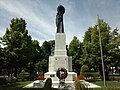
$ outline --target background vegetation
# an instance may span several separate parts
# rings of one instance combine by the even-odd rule
[[[29,34],[27,29],[26,28],[26,23],[24,19],[20,18],[13,18],[10,23],[10,27],[5,29],[7,30],[3,36],[4,37],[0,37],[0,43],[4,46],[3,48],[0,44],[0,75],[7,75],[12,78],[13,76],[18,78],[21,74],[21,73],[23,69],[28,76],[29,74],[30,79],[34,79],[38,75],[42,75],[46,72],[48,71],[48,65],[49,55],[53,55],[55,40],[45,41],[43,43],[41,47],[40,44],[37,40],[32,40],[32,38]],[[100,31],[101,35],[101,39],[103,51],[103,56],[105,67],[105,73],[107,78],[109,73],[109,72],[114,73],[118,73],[120,74],[120,36],[119,29],[117,28],[112,29],[103,19],[98,19],[95,25],[88,28],[85,33],[83,41],[81,41],[75,36],[74,35],[73,39],[68,46],[69,47],[66,46],[68,52],[67,54],[72,56],[73,67],[73,71],[77,72],[78,76],[80,74],[80,70],[81,66],[86,65],[89,67],[89,70],[93,70],[100,73],[101,77],[102,75],[101,57],[100,55],[99,36],[99,32],[97,28],[98,24],[97,23],[99,22]],[[113,68],[111,71],[111,67],[115,67],[114,71]],[[23,72],[22,76],[24,76]]]

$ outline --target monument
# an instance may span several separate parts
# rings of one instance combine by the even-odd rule
[[[65,14],[65,8],[61,5],[60,4],[57,8],[56,23],[57,31],[55,35],[55,47],[54,54],[53,56],[49,56],[49,70],[48,72],[44,74],[45,78],[50,78],[52,79],[52,83],[55,84],[55,83],[59,83],[59,80],[57,76],[56,77],[56,73],[58,69],[58,68],[62,68],[63,67],[67,70],[68,74],[67,78],[65,79],[65,83],[73,83],[75,78],[77,77],[77,74],[74,72],[72,72],[72,58],[71,56],[67,56],[66,43],[66,36],[64,32],[63,17],[64,12]]]

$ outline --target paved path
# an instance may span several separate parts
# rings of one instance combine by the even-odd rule
[[[43,80],[38,80],[34,81],[31,83],[23,87],[24,88],[42,88],[44,85]]]
[[[85,85],[86,88],[100,88],[102,87],[95,84],[88,82],[84,80],[82,80],[81,83]]]
[[[44,82],[41,80],[37,80],[23,87],[24,88],[40,88],[44,87]],[[102,87],[95,84],[88,82],[84,80],[82,80],[81,83],[84,84],[86,88],[100,88]],[[69,90],[75,90],[74,83],[70,83],[72,84],[64,84],[66,85],[62,87],[64,88],[67,88]],[[54,87],[53,85],[53,88],[58,88],[58,84],[57,83]]]

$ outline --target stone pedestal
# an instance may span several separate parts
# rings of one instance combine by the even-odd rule
[[[68,73],[68,75],[66,79],[65,80],[66,83],[71,83],[72,81],[72,84],[74,80],[77,76],[78,75],[74,72],[72,72],[72,57],[71,56],[67,56],[66,45],[66,38],[65,33],[56,33],[55,38],[55,47],[54,56],[49,56],[49,70],[46,74],[45,72],[45,78],[51,78],[53,83],[59,83],[59,80],[57,76],[56,75],[56,71],[59,70],[57,69],[62,67],[66,68],[66,69]]]
[[[72,57],[70,56],[61,56],[63,57],[59,56],[49,56],[49,72],[54,72],[55,71],[56,72],[58,68],[63,67],[67,69],[67,71],[71,72],[72,70]]]
[[[62,55],[66,56],[67,55],[66,46],[66,38],[65,33],[56,33],[55,38],[55,56],[60,56],[58,55],[62,56]]]
[[[46,77],[44,78],[51,78],[53,82],[56,81],[54,82],[59,81],[58,77],[56,76],[56,72],[49,72],[45,73],[45,75]],[[75,80],[77,74],[74,72],[68,72],[68,75],[66,79],[64,80],[66,81],[70,81],[68,82],[72,81],[76,81]]]

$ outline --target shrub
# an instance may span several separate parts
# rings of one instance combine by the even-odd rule
[[[8,81],[8,80],[5,79],[7,78],[0,78],[0,86],[3,85],[7,85]]]
[[[75,81],[75,90],[80,90],[80,82],[77,78]]]
[[[29,72],[25,72],[25,70],[22,70],[18,76],[17,74],[17,79],[22,79],[22,81],[25,79],[29,79],[30,77],[30,76]]]
[[[51,78],[47,78],[47,79],[44,86],[44,90],[52,90],[52,79]]]
[[[89,72],[89,67],[85,65],[83,65],[80,70],[80,75],[82,75],[86,77],[87,80],[87,77],[89,74],[88,70]]]
[[[90,72],[90,76],[94,78],[95,79],[100,78],[100,76],[99,72]]]
[[[108,79],[112,81],[112,80],[119,81],[120,81],[120,76],[114,75],[110,75],[112,76],[108,76]]]
[[[16,78],[14,77],[7,79],[9,78],[4,77],[0,77],[0,86],[3,85],[14,85],[16,82]]]
[[[85,90],[85,86],[77,79],[75,81],[75,90]]]

